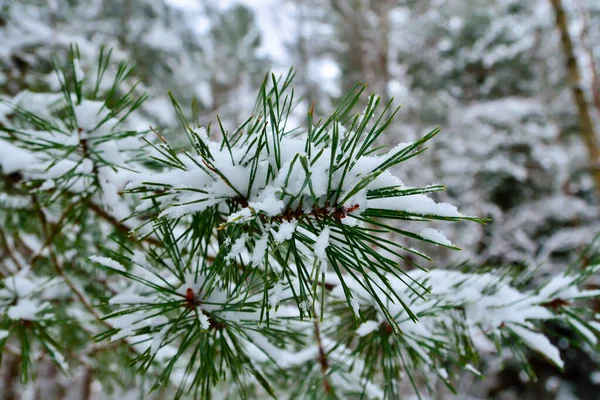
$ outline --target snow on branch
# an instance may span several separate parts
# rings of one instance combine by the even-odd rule
[[[176,147],[157,131],[137,131],[128,121],[145,99],[120,88],[133,72],[124,62],[117,67],[112,85],[100,84],[111,57],[102,54],[95,72],[82,62],[74,46],[68,70],[57,67],[63,96],[35,94],[0,100],[0,171],[3,177],[0,210],[8,235],[0,229],[0,252],[6,255],[0,289],[0,345],[18,343],[30,359],[29,339],[34,336],[59,365],[67,367],[59,350],[62,337],[89,338],[125,349],[122,359],[134,362],[139,373],[153,376],[153,391],[163,385],[175,386],[177,399],[187,393],[207,399],[215,388],[276,396],[288,394],[286,388],[306,397],[349,396],[361,393],[370,398],[398,397],[401,378],[425,371],[451,385],[450,364],[473,372],[480,355],[509,347],[514,353],[532,349],[562,368],[560,353],[543,330],[543,321],[552,320],[569,325],[592,345],[600,326],[580,303],[600,295],[600,291],[581,289],[586,279],[598,270],[597,265],[567,272],[534,289],[518,287],[516,277],[488,272],[424,269],[414,260],[432,261],[419,246],[426,243],[457,251],[458,247],[430,222],[487,221],[462,214],[453,205],[435,202],[430,194],[446,189],[440,185],[410,186],[401,179],[398,166],[425,151],[424,145],[440,132],[437,127],[414,142],[381,149],[381,138],[397,112],[373,94],[358,114],[356,104],[365,104],[363,84],[355,86],[329,117],[320,120],[311,109],[304,124],[294,127],[292,73],[283,77],[268,75],[259,92],[254,113],[234,132],[201,127],[173,98],[173,106],[188,143]],[[59,317],[70,319],[76,333],[66,332]],[[47,282],[56,282],[60,290],[52,294]],[[292,383],[299,374],[307,379]]]

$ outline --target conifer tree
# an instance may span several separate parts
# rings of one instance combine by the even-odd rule
[[[125,61],[113,66],[110,51],[102,50],[96,65],[83,64],[77,47],[71,48],[68,66],[55,62],[61,93],[31,93],[1,100],[0,129],[0,261],[0,348],[18,370],[23,388],[6,380],[4,390],[23,390],[43,378],[47,364],[71,378],[82,398],[103,397],[134,391],[166,398],[400,398],[404,392],[428,393],[441,381],[452,391],[455,375],[464,370],[479,376],[478,363],[481,354],[497,352],[520,360],[528,374],[535,376],[524,355],[529,348],[561,369],[564,365],[559,351],[541,328],[545,320],[567,325],[580,335],[580,342],[595,346],[600,325],[586,300],[600,296],[600,291],[586,288],[585,281],[598,270],[598,243],[592,243],[579,262],[543,284],[531,287],[530,271],[497,272],[483,269],[437,269],[420,247],[425,244],[460,250],[430,223],[489,222],[478,217],[464,215],[450,204],[434,202],[428,195],[445,189],[442,185],[409,186],[398,176],[406,162],[417,162],[427,143],[440,132],[436,127],[416,141],[383,148],[376,145],[396,114],[392,99],[384,104],[377,95],[364,96],[365,86],[357,83],[328,117],[320,118],[311,109],[303,119],[294,114],[293,71],[286,76],[267,75],[258,93],[254,113],[232,132],[219,125],[203,127],[194,103],[189,112],[171,95],[173,106],[188,143],[178,147],[169,143],[156,127],[142,132],[132,123],[147,97],[126,86],[135,76]],[[402,245],[397,236],[405,237],[413,246]],[[362,97],[367,106],[356,109]]]

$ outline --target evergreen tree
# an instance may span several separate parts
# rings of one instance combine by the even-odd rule
[[[595,242],[575,265],[536,287],[528,287],[532,271],[514,271],[425,269],[430,258],[418,248],[424,243],[455,250],[459,249],[431,223],[486,222],[428,196],[444,189],[441,185],[409,187],[391,170],[421,157],[426,143],[439,133],[437,127],[417,140],[387,149],[374,145],[389,127],[397,110],[374,94],[355,112],[366,87],[357,84],[326,119],[310,111],[298,127],[290,116],[297,102],[292,87],[293,72],[286,76],[266,75],[252,113],[236,130],[201,126],[194,111],[190,120],[174,98],[173,106],[188,143],[186,147],[174,147],[157,131],[140,131],[134,126],[146,96],[121,88],[135,76],[124,61],[111,68],[110,52],[102,51],[96,64],[85,64],[76,46],[71,48],[68,66],[55,63],[62,93],[37,93],[2,100],[0,147],[1,194],[0,345],[25,386],[32,378],[43,383],[58,370],[72,377],[68,387],[80,389],[82,398],[122,395],[132,390],[168,398],[255,397],[300,398],[399,398],[405,391],[432,392],[439,381],[453,390],[454,375],[462,369],[481,376],[477,365],[481,355],[499,350],[522,362],[528,374],[526,350],[531,349],[561,369],[564,365],[559,351],[539,328],[549,319],[578,331],[581,343],[595,344],[600,325],[585,301],[600,295],[600,290],[585,288],[585,281],[600,268]],[[4,392],[19,390],[11,379],[4,381]],[[410,246],[393,238],[404,237]]]
[[[84,65],[94,65],[99,56],[100,47],[110,48],[114,59],[135,64],[138,81],[122,82],[122,90],[129,90],[137,82],[136,94],[148,93],[151,97],[143,105],[138,117],[138,125],[146,129],[148,125],[159,124],[164,127],[177,127],[177,119],[168,96],[169,91],[186,103],[195,100],[198,113],[216,124],[215,116],[218,112],[227,123],[239,124],[240,110],[252,111],[254,93],[259,87],[268,64],[258,51],[261,39],[251,10],[241,5],[224,9],[205,6],[184,10],[162,0],[125,1],[97,0],[49,2],[36,0],[21,2],[3,2],[0,14],[0,35],[3,39],[0,55],[0,90],[7,95],[13,96],[27,89],[37,92],[58,91],[61,85],[56,79],[50,60],[54,56],[62,63],[67,61],[70,44],[77,42]],[[113,76],[117,71],[108,69],[107,75]]]

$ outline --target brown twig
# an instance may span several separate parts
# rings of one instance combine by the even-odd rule
[[[84,307],[92,314],[99,323],[109,329],[113,329],[112,325],[103,319],[99,312],[95,309],[88,299],[66,273],[64,268],[58,260],[51,247],[49,247],[49,257],[57,273],[61,276],[64,281]],[[41,222],[43,232],[47,235],[47,221],[43,212],[35,195],[32,195],[33,203]],[[124,340],[129,350],[135,354],[140,354],[127,340]],[[81,325],[82,329],[89,333],[85,327]],[[82,363],[88,367],[90,368],[89,363]]]
[[[85,307],[98,321],[106,326],[112,330],[112,326],[102,319],[102,317],[83,294],[66,273],[63,267],[58,260],[54,252],[49,246],[49,257],[56,271],[79,300]],[[33,195],[32,198],[34,206],[39,217],[42,229],[47,240],[51,238],[48,232],[48,224],[44,214],[35,195]],[[53,243],[51,239],[49,245]]]
[[[90,199],[86,199],[86,206],[100,218],[114,226],[117,231],[127,235],[132,231],[132,228],[128,226],[109,213],[99,205]],[[30,193],[25,190],[15,188],[13,185],[21,181],[23,178],[22,174],[18,173],[8,175],[0,174],[0,175],[7,184],[11,184],[12,189],[23,195],[29,195]],[[161,242],[156,238],[151,236],[146,236],[139,239],[143,241],[156,246],[162,246]],[[69,213],[64,212],[63,216],[65,216]],[[73,208],[73,205],[69,206]]]
[[[314,323],[315,339],[316,337],[317,344],[319,351],[319,355],[318,362],[319,360],[321,374],[323,378],[323,388],[326,394],[331,394],[331,386],[328,379],[327,375],[327,371],[329,368],[329,364],[326,353],[323,346],[321,337],[320,326],[319,322],[315,319]]]
[[[62,230],[62,226],[64,222],[69,215],[72,210],[80,203],[74,202],[68,206],[59,219],[59,220],[53,227],[52,232],[47,235],[47,237],[42,246],[32,257],[29,264],[33,264],[35,261],[41,257],[43,250],[47,248],[54,240],[58,234]]]
[[[89,200],[88,205],[89,209],[95,213],[98,217],[104,220],[114,226],[116,230],[127,235],[129,235],[133,228],[131,228],[107,212],[101,207],[97,204]],[[162,246],[162,243],[157,238],[150,236],[146,236],[139,239],[155,246]]]
[[[82,382],[82,394],[81,398],[84,400],[90,400],[92,396],[92,387],[93,381],[94,383],[92,369],[88,367],[86,367],[84,372],[84,376]]]
[[[14,262],[16,266],[19,270],[23,269],[22,265],[17,258],[13,253],[11,249],[5,234],[3,230],[1,228],[0,230],[0,242],[1,242],[4,249],[9,258]],[[5,271],[7,272],[0,271],[0,274],[4,275],[8,273],[10,273],[10,271]]]

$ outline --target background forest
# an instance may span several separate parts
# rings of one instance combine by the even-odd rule
[[[24,0],[20,1],[0,0],[0,96],[22,105],[29,104],[28,92],[57,92],[60,85],[50,62],[52,55],[66,61],[71,42],[78,45],[84,71],[96,64],[101,46],[112,49],[115,60],[128,60],[136,65],[134,78],[142,82],[133,90],[150,94],[133,121],[140,129],[155,128],[172,143],[184,143],[168,91],[183,105],[195,100],[201,123],[217,125],[217,114],[225,128],[235,130],[253,110],[256,93],[268,71],[285,75],[293,66],[296,92],[301,101],[294,115],[301,119],[313,106],[315,115],[326,116],[334,110],[341,97],[359,80],[368,84],[367,91],[380,94],[383,104],[393,97],[402,107],[381,141],[381,145],[412,141],[439,125],[443,131],[429,144],[430,150],[398,167],[402,176],[416,185],[443,183],[449,190],[432,194],[433,199],[456,205],[464,214],[493,219],[487,225],[464,222],[444,225],[446,235],[463,249],[459,253],[432,245],[425,248],[439,267],[506,270],[537,266],[533,280],[546,278],[563,271],[600,232],[599,179],[595,183],[589,135],[600,144],[600,0],[565,0],[561,1],[578,73],[576,83],[570,75],[552,0],[177,0]],[[507,361],[484,360],[487,379],[466,378],[457,385],[458,398],[596,399],[600,388],[600,359],[593,347],[570,348],[567,331],[558,343],[566,363],[565,374],[534,354],[530,360],[540,378],[535,383]],[[40,393],[68,386],[68,378],[50,379],[57,373],[50,364],[45,370],[47,387],[36,388]],[[15,358],[5,355],[0,373],[6,383],[14,373]],[[583,96],[591,127],[584,121],[573,90],[575,83]],[[9,400],[8,391],[0,386],[0,399]],[[0,106],[0,125],[9,113]],[[454,398],[440,388],[439,398]]]

